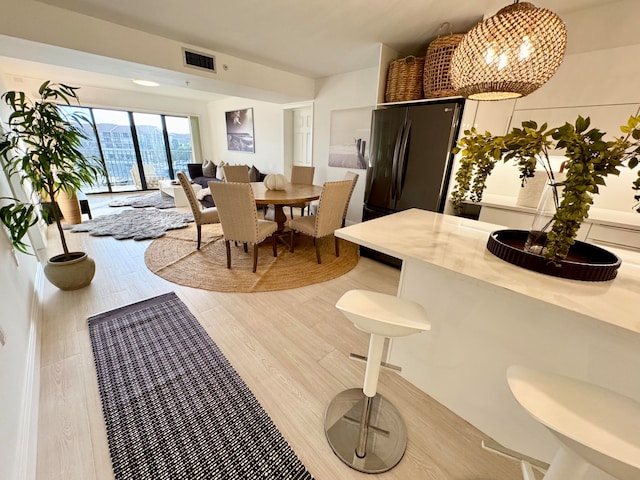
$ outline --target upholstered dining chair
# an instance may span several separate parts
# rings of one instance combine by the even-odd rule
[[[225,182],[238,183],[250,183],[249,171],[248,167],[244,165],[233,166],[229,165],[223,165],[223,171]]]
[[[349,204],[354,190],[359,177],[359,174],[351,171],[347,171],[344,177],[344,180],[352,181],[352,187],[346,204],[342,222],[342,227],[344,227],[346,223],[346,218],[348,211]],[[317,208],[317,204],[312,204],[310,208],[311,208],[311,213],[315,215]]]
[[[256,206],[251,185],[247,183],[221,182],[209,182],[209,187],[218,211],[225,241],[227,261],[227,268],[231,269],[231,262],[230,241],[239,242],[245,244],[245,253],[247,244],[253,244],[253,273],[257,271],[258,249],[258,244],[271,235],[273,239],[273,256],[277,257],[277,238],[275,234],[278,227],[277,222],[273,221],[258,219]]]
[[[315,171],[315,167],[311,166],[299,166],[295,165],[292,166],[290,183],[295,184],[299,184],[312,185]],[[293,219],[293,208],[301,208],[301,216],[304,216],[304,210],[307,209],[308,214],[311,214],[310,210],[311,202],[305,202],[301,203],[290,205],[290,215]]]
[[[222,167],[224,180],[225,182],[240,183],[251,183],[251,169],[244,165],[226,165],[226,164]],[[269,207],[267,204],[262,207],[265,217]],[[245,250],[246,252],[246,245]]]
[[[350,179],[345,181],[331,182],[326,182],[323,186],[320,197],[316,215],[291,219],[287,224],[291,230],[290,241],[290,251],[294,252],[294,232],[299,232],[310,236],[314,238],[315,242],[317,262],[321,263],[320,249],[318,239],[334,234],[335,230],[341,227],[345,206],[348,200],[353,183]],[[338,238],[334,238],[336,258],[339,256],[339,249]]]
[[[346,218],[348,211],[349,204],[354,190],[359,177],[359,174],[351,171],[347,171],[345,175],[344,180],[348,180],[352,182],[352,184],[347,201],[345,205],[342,222],[342,227],[345,227]]]
[[[201,246],[201,235],[202,225],[209,224],[220,223],[217,208],[213,207],[203,209],[201,204],[197,199],[190,182],[183,171],[177,173],[178,179],[182,187],[189,202],[197,229],[197,249],[199,250]]]

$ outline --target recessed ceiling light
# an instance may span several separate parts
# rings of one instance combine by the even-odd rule
[[[149,87],[156,87],[160,85],[159,83],[153,81],[138,79],[133,79],[132,82],[139,85]]]

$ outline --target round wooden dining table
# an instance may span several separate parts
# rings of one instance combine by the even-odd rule
[[[283,209],[284,206],[298,203],[302,203],[319,199],[323,187],[319,186],[306,184],[295,184],[287,183],[285,190],[268,190],[265,186],[263,182],[251,182],[255,202],[257,206],[274,205],[273,218],[269,218],[271,213],[267,212],[267,219],[273,220],[278,223],[278,232],[282,232],[285,227],[287,217]]]

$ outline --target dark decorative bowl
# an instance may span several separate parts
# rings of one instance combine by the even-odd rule
[[[608,251],[599,247],[585,242],[577,241],[571,247],[567,258],[558,266],[544,257],[524,250],[524,245],[530,232],[522,230],[499,230],[491,233],[487,243],[487,249],[496,256],[510,263],[530,270],[549,275],[565,278],[586,281],[607,281],[615,278],[621,262],[620,258]]]

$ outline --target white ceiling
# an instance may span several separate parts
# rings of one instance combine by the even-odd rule
[[[375,66],[377,62],[378,44],[383,43],[404,54],[424,52],[428,43],[440,33],[465,32],[487,13],[491,14],[511,2],[503,0],[218,0],[37,0],[45,3],[189,44],[224,53],[276,68],[314,78],[319,78]],[[534,5],[548,8],[559,14],[607,2],[602,0],[537,0]],[[12,74],[37,76],[36,66],[14,60],[11,64]],[[104,76],[87,79],[92,84],[108,81]],[[117,76],[117,68],[111,73],[107,65],[99,71]],[[450,25],[441,28],[446,21]]]

